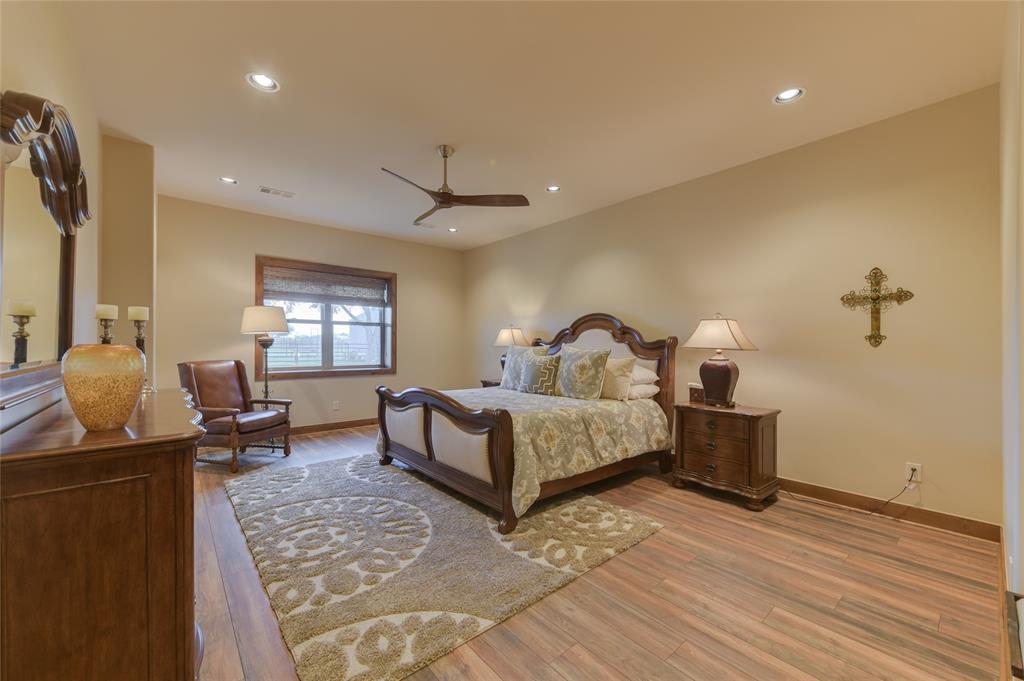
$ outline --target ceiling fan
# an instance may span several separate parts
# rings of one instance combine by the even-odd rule
[[[447,160],[454,154],[455,150],[452,146],[444,144],[437,147],[437,151],[444,161],[444,177],[442,186],[436,191],[425,188],[385,168],[381,170],[419,189],[428,195],[434,202],[434,206],[429,210],[416,218],[412,223],[418,226],[427,218],[438,210],[461,206],[502,207],[509,207],[530,206],[529,202],[526,196],[507,194],[471,195],[455,195],[447,182]]]

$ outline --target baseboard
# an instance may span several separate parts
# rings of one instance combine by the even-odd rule
[[[364,426],[375,425],[379,422],[377,418],[363,419],[329,423],[316,424],[294,427],[290,430],[293,435],[299,435],[351,428]]]
[[[892,502],[882,507],[884,500],[804,482],[780,478],[781,489],[792,493],[886,516],[994,542],[1000,542],[1001,527],[995,524],[945,513],[929,509]]]

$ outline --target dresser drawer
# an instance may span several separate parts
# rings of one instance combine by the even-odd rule
[[[683,426],[684,430],[708,434],[713,434],[740,439],[749,439],[749,424],[747,420],[739,417],[700,412],[686,412],[683,417]]]
[[[715,458],[687,450],[683,454],[683,468],[687,471],[704,477],[714,481],[743,485],[749,485],[749,466],[739,462]]]
[[[686,431],[683,435],[683,451],[692,451],[703,456],[714,458],[720,458],[733,460],[743,463],[749,463],[749,442]]]

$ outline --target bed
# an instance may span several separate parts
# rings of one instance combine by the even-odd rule
[[[609,314],[597,313],[581,317],[547,341],[536,339],[532,344],[554,355],[565,346],[611,350],[611,357],[637,357],[637,364],[652,369],[658,376],[659,392],[649,400],[583,400],[506,390],[499,387],[446,391],[417,387],[397,392],[378,386],[379,462],[386,466],[395,459],[499,512],[498,532],[509,534],[532,503],[656,461],[664,473],[671,469],[671,420],[674,398],[675,337],[651,341]]]

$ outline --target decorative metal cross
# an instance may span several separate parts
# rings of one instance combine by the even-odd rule
[[[841,301],[844,306],[852,310],[859,308],[869,312],[871,317],[871,333],[864,337],[872,347],[878,347],[887,337],[880,332],[880,321],[881,313],[890,309],[893,303],[901,305],[913,298],[913,293],[900,287],[894,292],[885,284],[888,278],[879,267],[874,267],[864,279],[869,283],[859,291],[852,290],[841,297]]]

